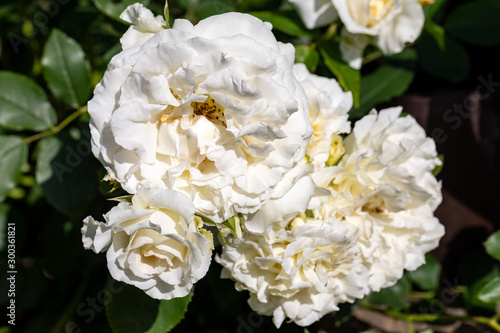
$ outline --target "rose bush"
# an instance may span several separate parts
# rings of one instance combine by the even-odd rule
[[[105,166],[110,178],[118,180],[127,192],[136,193],[133,205],[118,206],[116,210],[137,210],[139,224],[125,233],[114,225],[131,224],[116,218],[113,211],[106,215],[107,224],[96,223],[90,216],[84,221],[84,245],[98,252],[108,247],[108,265],[114,278],[138,286],[157,299],[183,296],[206,271],[207,264],[201,265],[200,274],[191,274],[189,260],[181,260],[175,278],[160,275],[174,260],[166,260],[163,264],[137,265],[143,256],[165,259],[165,252],[174,253],[177,248],[159,249],[135,234],[157,220],[147,217],[160,206],[150,196],[165,189],[176,198],[170,202],[165,194],[162,206],[174,211],[173,202],[189,207],[189,215],[182,214],[187,229],[204,240],[201,219],[195,213],[219,222],[239,216],[218,226],[226,245],[217,260],[224,268],[221,276],[235,280],[237,289],[250,291],[249,305],[258,313],[272,316],[277,328],[287,318],[302,326],[309,325],[328,313],[337,310],[340,303],[349,302],[393,284],[402,276],[404,269],[412,270],[424,263],[424,254],[436,246],[443,228],[432,214],[440,200],[440,185],[430,172],[439,164],[433,143],[411,117],[400,118],[400,107],[363,117],[344,141],[340,135],[351,132],[347,114],[353,104],[352,93],[344,92],[336,80],[311,74],[303,64],[293,65],[293,47],[276,41],[268,24],[247,15],[233,13],[205,19],[195,26],[184,20],[176,20],[172,28],[164,29],[164,22],[139,4],[128,7],[121,17],[132,24],[121,40],[123,51],[113,58],[89,105],[93,152]],[[152,244],[164,244],[161,222],[150,228],[158,233]],[[115,241],[112,230],[120,237]]]
[[[190,196],[196,208],[196,212],[217,222],[221,222],[238,213],[254,213],[268,200],[273,189],[292,166],[303,158],[312,130],[308,120],[307,99],[302,88],[293,74],[294,47],[277,42],[271,31],[271,26],[250,15],[233,13],[207,18],[194,26],[186,20],[176,20],[172,28],[156,32],[138,33],[142,26],[154,26],[148,31],[157,29],[160,23],[137,7],[126,11],[128,20],[137,23],[126,34],[124,50],[112,59],[104,76],[88,106],[91,117],[92,151],[105,167],[110,177],[119,181],[126,191],[135,194],[140,187],[162,187],[182,191]]]
[[[492,276],[500,269],[497,232],[482,246],[486,233],[464,237],[453,231],[435,254],[425,254],[426,263],[380,293],[366,294],[388,285],[423,262],[423,253],[434,247],[443,230],[432,214],[440,199],[440,184],[435,181],[435,149],[411,118],[385,111],[362,118],[374,107],[397,100],[407,104],[406,94],[483,109],[480,129],[475,118],[453,122],[431,103],[428,127],[449,160],[442,176],[454,196],[438,214],[444,224],[474,223],[473,209],[481,226],[493,216],[497,199],[494,166],[495,119],[487,106],[494,106],[493,90],[498,79],[494,71],[500,42],[498,1],[437,1],[425,10],[425,34],[395,57],[376,50],[377,35],[348,32],[331,0],[293,2],[312,14],[313,25],[331,23],[328,27],[306,31],[286,1],[169,1],[170,14],[162,19],[163,3],[150,2],[153,12],[128,0],[99,0],[91,1],[50,1],[0,4],[2,35],[2,69],[0,73],[0,226],[5,238],[0,243],[9,270],[8,293],[1,304],[9,309],[9,322],[1,330],[53,332],[166,332],[172,330],[187,332],[275,332],[273,320],[255,312],[273,316],[280,332],[295,333],[306,331],[294,324],[308,325],[330,311],[341,310],[308,328],[309,332],[337,330],[351,332],[360,326],[390,332],[384,324],[402,318],[411,331],[426,321],[438,332],[450,325],[447,293],[464,307],[452,325],[459,331],[473,322],[500,332],[495,310],[500,282]],[[386,23],[402,1],[351,1],[343,3],[355,24],[372,29]],[[108,167],[110,183],[98,160],[89,155],[87,102],[97,81],[105,75],[90,106],[96,153]],[[217,264],[202,278],[210,259],[211,237],[202,227],[222,236],[215,245],[226,275],[236,281],[221,280]],[[358,54],[370,42],[363,55],[363,70],[348,69],[340,54],[340,41],[345,54],[348,41]],[[242,14],[213,15],[228,11],[247,12],[273,24],[278,40],[296,45],[295,61],[306,64],[292,67],[292,48],[278,43],[269,33],[270,25]],[[257,136],[234,134],[234,126],[255,126],[257,115],[272,129]],[[287,162],[291,137],[307,141],[306,130],[316,132]],[[231,167],[243,170],[260,165],[267,166],[247,177],[248,187]],[[450,85],[476,93],[442,99]],[[244,123],[244,108],[261,111],[259,102],[267,108]],[[273,184],[261,192],[248,189],[262,180]],[[460,263],[461,270],[441,270],[440,263]],[[380,319],[373,326],[360,314],[368,312]],[[81,220],[86,216],[106,216],[102,223],[88,217],[84,223],[82,244]],[[461,259],[454,250],[458,243],[468,250]],[[349,118],[356,130],[351,135],[346,118],[353,97]],[[122,203],[111,210],[109,200],[119,196]],[[448,214],[450,204],[468,214]],[[469,170],[468,178],[452,169],[456,167]],[[403,37],[409,30],[396,28],[392,33]],[[254,311],[242,305],[249,297]],[[289,122],[302,112],[304,121]],[[274,140],[263,138],[265,134],[280,136]],[[489,180],[481,185],[477,175]],[[354,304],[340,304],[364,297]],[[97,256],[84,248],[102,252]],[[240,168],[243,155],[247,168]],[[205,217],[212,214],[219,224]],[[234,283],[245,292],[235,292]]]
[[[104,215],[105,223],[95,221],[91,216],[87,217],[82,228],[83,244],[86,249],[91,249],[97,253],[106,251],[109,272],[115,280],[122,281],[142,289],[150,296],[157,299],[167,299],[186,296],[190,291],[192,286],[207,273],[211,260],[213,241],[211,233],[201,229],[201,221],[194,219],[194,205],[185,194],[168,190],[164,191],[149,189],[143,189],[133,196],[131,203],[122,202]]]

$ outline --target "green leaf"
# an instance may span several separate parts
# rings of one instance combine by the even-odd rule
[[[500,13],[500,1],[494,0],[476,0],[478,1],[467,2],[454,10],[448,17],[444,25],[446,30],[462,40],[472,45],[487,46],[495,45],[500,43]]]
[[[283,1],[279,0],[246,0],[244,1],[238,1],[237,6],[237,10],[235,11],[242,12],[247,12],[261,10],[259,11],[268,10],[275,10],[281,6]]]
[[[437,24],[429,18],[427,16],[425,19],[424,28],[435,40],[439,47],[441,51],[445,51],[445,32],[444,28]]]
[[[498,260],[500,260],[500,231],[496,232],[490,236],[484,244],[486,251],[490,256]]]
[[[436,22],[440,22],[445,12],[448,0],[434,0],[434,3],[424,8],[425,15],[430,18],[434,21]]]
[[[45,93],[36,83],[26,76],[6,71],[0,71],[0,125],[12,130],[25,130],[42,131],[55,126],[57,119],[55,111],[49,102]]]
[[[49,137],[40,141],[37,148],[38,158],[35,173],[37,182],[41,187],[48,202],[58,210],[71,218],[81,218],[91,201],[97,193],[95,177],[91,163],[92,158],[88,140],[74,140],[66,130],[58,136]]]
[[[423,290],[431,291],[436,290],[439,286],[440,276],[442,268],[440,263],[430,254],[426,254],[426,263],[420,267],[416,271],[407,272],[407,276],[408,276],[410,280]]]
[[[90,82],[90,64],[86,61],[84,52],[81,46],[74,40],[58,29],[54,28],[50,34],[44,49],[41,61],[43,69],[43,75],[50,89],[55,96],[74,108],[81,106],[86,104],[91,89]]]
[[[141,3],[145,6],[149,5],[149,0],[125,0],[121,1],[107,0],[92,0],[95,6],[104,14],[113,19],[123,22],[119,17],[122,12],[130,5],[137,3]]]
[[[444,166],[444,156],[443,154],[439,154],[437,157],[440,159],[441,163],[441,164],[436,166],[433,170],[432,173],[434,176],[438,176],[442,170]]]
[[[7,19],[11,18],[11,17],[15,11],[14,7],[14,3],[7,3],[0,5],[0,18],[7,20]]]
[[[150,297],[142,290],[130,285],[118,282],[109,277],[106,289],[111,297],[108,298],[106,304],[106,313],[109,324],[114,333],[129,333],[146,332],[153,324],[158,313],[160,301]]]
[[[477,296],[482,302],[489,303],[493,304],[500,303],[500,277],[496,277],[481,288]]]
[[[0,202],[4,200],[7,193],[17,185],[23,164],[27,162],[27,157],[28,149],[22,138],[15,136],[0,135],[0,173],[1,177],[0,182]]]
[[[295,47],[296,52],[295,55],[295,62],[298,63],[304,63],[310,72],[315,72],[319,62],[319,52],[307,45],[300,45]]]
[[[387,288],[383,289],[378,292],[371,293],[368,297],[368,301],[373,304],[378,305],[386,305],[391,308],[396,310],[400,310],[407,307],[409,304],[407,300],[407,296],[410,290],[411,285],[408,279],[404,275],[394,286]]]
[[[38,147],[38,161],[36,171],[36,179],[39,184],[42,184],[49,180],[52,177],[53,173],[52,169],[50,167],[50,163],[57,155],[61,149],[63,143],[56,137],[50,137],[39,141]]]
[[[415,74],[414,69],[416,61],[416,54],[413,49],[408,48],[399,54],[381,59],[381,65],[373,72],[361,78],[361,85],[359,107],[352,109],[349,114],[351,118],[360,118],[366,114],[374,107],[378,104],[389,101],[393,98],[401,95],[406,91],[413,80]]]
[[[485,285],[494,279],[500,276],[500,270],[497,262],[486,253],[483,247],[469,252],[464,256],[462,258],[458,266],[458,276],[461,282],[465,284],[467,288],[463,291],[463,298],[465,306],[468,309],[481,308],[495,311],[495,304],[486,303],[478,298],[479,293]]]
[[[223,223],[223,225],[230,229],[231,232],[235,237],[240,238],[242,237],[242,227],[241,223],[242,221],[238,215],[231,217]]]
[[[341,57],[338,44],[331,41],[320,44],[320,52],[328,69],[335,75],[339,83],[345,91],[351,91],[353,95],[354,107],[358,107],[360,102],[360,94],[361,78],[360,71],[352,68],[343,61]]]
[[[195,11],[196,16],[200,19],[206,18],[210,16],[216,15],[228,12],[235,11],[235,9],[231,4],[226,1],[216,0],[206,0],[202,1],[196,6]]]
[[[460,44],[449,38],[445,38],[445,48],[444,53],[440,48],[435,39],[431,38],[423,38],[417,46],[419,64],[426,72],[433,76],[453,82],[462,81],[468,77],[469,69],[469,57],[465,49]]]
[[[259,12],[250,12],[251,15],[255,16],[265,22],[268,22],[272,24],[274,29],[289,35],[297,37],[311,36],[311,32],[306,29],[300,25],[300,20],[293,21],[290,17],[290,15],[279,14],[275,12],[265,11]]]
[[[170,300],[162,300],[159,305],[158,314],[155,321],[150,329],[145,332],[148,333],[165,333],[169,332],[183,319],[186,312],[189,304],[192,298],[192,294],[188,294],[187,296],[179,298],[175,298]]]

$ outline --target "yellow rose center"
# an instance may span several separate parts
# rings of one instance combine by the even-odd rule
[[[302,213],[300,213],[292,220],[290,222],[288,226],[289,230],[292,231],[293,231],[298,227],[305,225],[307,222],[307,218],[306,214]]]
[[[224,108],[212,98],[213,97],[208,96],[205,102],[192,102],[191,105],[193,108],[193,114],[200,116],[205,116],[206,118],[214,123],[219,124],[226,127],[224,112]]]
[[[203,116],[215,124],[220,125],[227,127],[225,121],[224,108],[216,101],[209,95],[204,102],[192,102],[191,106],[193,109],[192,117]],[[178,111],[178,107],[170,105],[164,110],[164,114],[161,116],[160,120],[162,123],[166,122],[170,122],[181,119],[182,117]],[[172,92],[173,95],[180,100],[173,91]]]
[[[363,205],[361,210],[370,214],[382,214],[387,212],[385,203],[382,197],[378,195],[376,195],[371,198]]]
[[[390,11],[394,3],[394,0],[370,0],[369,4],[370,16],[368,22],[368,27],[371,27],[377,24],[385,18]]]

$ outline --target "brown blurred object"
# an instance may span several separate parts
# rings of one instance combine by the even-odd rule
[[[378,312],[359,307],[354,310],[354,315],[357,319],[369,324],[374,328],[382,331],[386,333],[406,333],[408,330],[408,326],[406,322],[400,319],[395,319]],[[425,323],[413,323],[414,330],[419,331],[427,329],[429,326]]]
[[[425,96],[413,95],[403,95],[397,99],[397,105],[403,105],[403,111],[413,116],[417,121],[427,132],[428,130],[429,116],[431,100],[430,97]]]
[[[486,237],[494,231],[493,224],[470,209],[464,204],[457,199],[445,189],[443,191],[443,202],[436,211],[435,214],[445,227],[445,234],[441,240],[439,248],[433,252],[441,262],[446,258],[452,261],[454,266],[456,260],[460,257],[462,253],[457,253],[458,251],[463,252],[470,251],[470,247],[465,246],[461,249],[452,247],[452,243],[460,237],[465,239],[459,243],[466,242],[472,244],[478,244],[485,240]],[[467,231],[464,233],[461,231]]]

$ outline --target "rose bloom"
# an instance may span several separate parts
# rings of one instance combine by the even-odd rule
[[[362,232],[358,240],[364,264],[370,272],[369,288],[376,291],[392,285],[402,277],[404,270],[414,270],[425,262],[425,253],[437,247],[439,240],[444,235],[444,228],[432,214],[441,201],[441,185],[432,174],[433,169],[441,163],[437,156],[434,140],[426,137],[425,132],[411,116],[400,117],[402,108],[398,107],[371,113],[357,122],[352,132],[345,140],[345,154],[337,166],[325,168],[313,174],[313,178],[318,185],[328,189],[332,195],[318,199],[323,201],[319,208],[313,210],[314,214],[333,215],[344,222],[352,224]]]
[[[422,6],[418,0],[300,0],[301,5],[296,6],[305,23],[309,28],[313,28],[329,24],[339,17],[344,25],[341,34],[341,52],[344,59],[352,68],[361,68],[363,51],[368,44],[373,44],[385,54],[389,55],[401,52],[407,43],[413,43],[419,36],[424,24],[424,14]],[[324,13],[329,13],[330,20],[327,20]]]
[[[309,117],[314,132],[308,145],[306,152],[308,159],[314,166],[316,170],[325,166],[325,163],[332,166],[341,156],[333,160],[329,159],[331,150],[335,144],[339,134],[349,133],[351,128],[348,119],[348,113],[352,106],[353,100],[351,92],[344,92],[336,80],[311,74],[303,63],[294,65],[294,73],[297,78],[304,89],[308,99],[309,113]]]
[[[338,303],[351,302],[367,294],[368,271],[362,264],[357,242],[358,232],[353,226],[339,222],[334,216],[306,216],[305,212],[311,196],[318,190],[308,175],[303,175],[283,196],[269,201],[262,209],[248,219],[247,224],[253,227],[240,238],[229,239],[221,255],[216,257],[216,261],[224,267],[221,277],[234,279],[236,290],[246,290],[250,292],[249,304],[253,310],[260,314],[273,316],[273,322],[278,328],[287,317],[300,326],[307,326],[318,320],[325,314],[338,310]],[[266,225],[263,229],[255,231],[255,220]]]
[[[108,268],[112,277],[116,280],[133,285],[143,290],[150,296],[157,299],[167,299],[186,296],[195,282],[204,277],[210,265],[213,246],[212,234],[200,228],[203,223],[194,217],[194,207],[188,196],[180,192],[143,189],[134,196],[131,203],[122,202],[104,215],[105,223],[97,222],[90,216],[85,219],[82,231],[84,247],[97,253],[107,251]]]
[[[94,154],[104,165],[110,177],[119,181],[126,191],[135,194],[140,187],[167,188],[182,191],[190,196],[198,213],[217,222],[221,222],[238,213],[254,213],[265,203],[280,180],[296,162],[304,158],[305,150],[312,131],[308,118],[307,99],[302,88],[293,74],[294,49],[292,45],[277,42],[271,31],[271,26],[250,15],[233,13],[210,17],[194,26],[186,20],[176,20],[171,29],[143,33],[146,21],[154,18],[142,10],[129,10],[125,12],[129,22],[136,22],[136,26],[127,31],[123,51],[112,59],[102,80],[97,86],[88,107],[91,118],[92,148]],[[153,31],[161,24],[155,19],[149,31]]]

